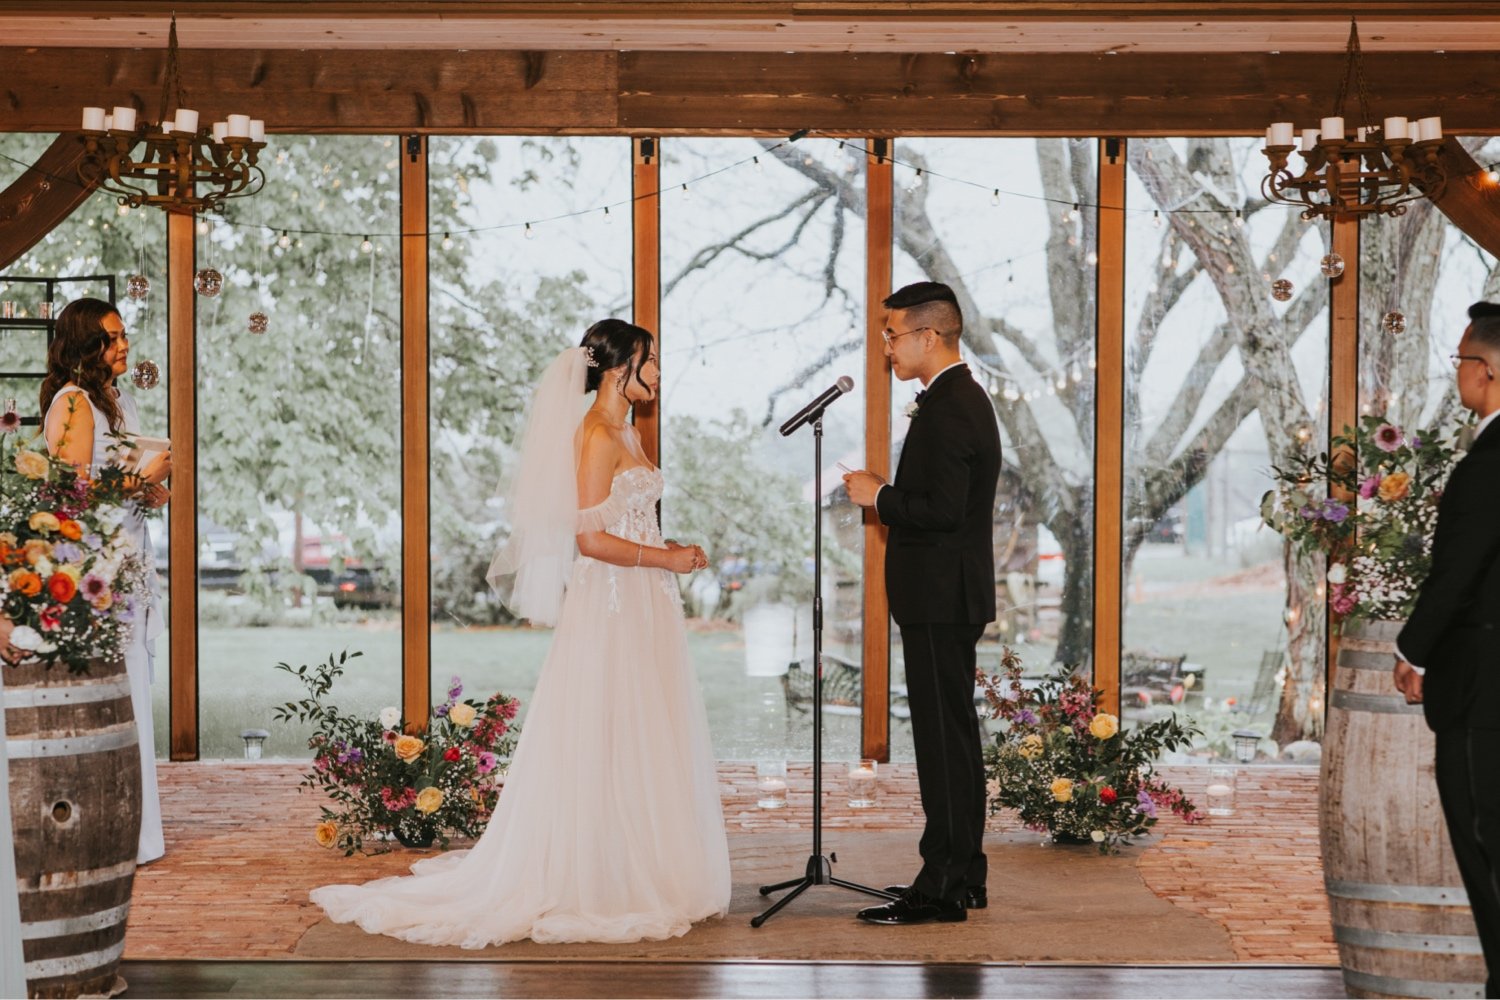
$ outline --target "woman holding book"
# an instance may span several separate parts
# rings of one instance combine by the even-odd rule
[[[141,754],[143,787],[141,833],[137,863],[150,862],[164,855],[164,839],[156,774],[151,692],[155,637],[164,630],[151,541],[144,512],[163,506],[170,497],[165,482],[172,472],[170,451],[161,452],[137,471],[130,439],[141,432],[136,400],[114,384],[128,369],[129,342],[121,316],[111,303],[86,297],[69,303],[58,315],[39,401],[47,447],[52,454],[89,474],[111,464],[123,466],[137,479],[136,504],[126,510],[124,531],[137,548],[146,570],[148,597],[135,608],[134,628],[125,655]]]

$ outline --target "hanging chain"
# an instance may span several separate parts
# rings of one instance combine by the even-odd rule
[[[1357,32],[1357,20],[1351,17],[1351,28],[1346,50],[1346,60],[1345,71],[1339,85],[1335,105],[1334,114],[1339,117],[1344,117],[1344,107],[1351,77],[1355,80],[1361,118],[1356,125],[1361,126],[1371,124],[1368,89],[1363,71],[1362,54]]]
[[[169,98],[175,96],[176,104],[174,109],[184,107],[184,96],[179,69],[177,28],[174,12],[170,20],[167,60],[163,76],[163,84],[159,111],[158,122],[166,122]]]

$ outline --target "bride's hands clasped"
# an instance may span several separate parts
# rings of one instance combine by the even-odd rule
[[[664,542],[667,552],[665,568],[677,574],[685,574],[708,567],[708,560],[703,549],[697,545],[684,545],[669,539]]]

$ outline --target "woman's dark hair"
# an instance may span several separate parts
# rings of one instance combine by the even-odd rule
[[[111,430],[119,432],[123,423],[123,415],[113,388],[115,377],[112,367],[103,359],[112,337],[102,324],[106,316],[119,314],[115,306],[108,302],[93,298],[81,298],[67,304],[57,316],[53,339],[48,351],[47,372],[40,390],[41,413],[44,420],[49,406],[61,388],[71,382],[84,390],[95,407],[104,413]]]
[[[607,318],[589,326],[579,345],[591,350],[593,362],[587,371],[585,391],[590,392],[599,388],[604,372],[623,365],[627,366],[626,381],[634,377],[644,388],[649,388],[640,377],[640,369],[651,350],[654,335],[643,327],[615,318]]]

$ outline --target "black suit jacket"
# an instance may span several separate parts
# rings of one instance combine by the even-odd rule
[[[1430,573],[1421,586],[1415,607],[1396,642],[1403,656],[1426,671],[1423,680],[1423,704],[1428,725],[1435,731],[1453,728],[1500,728],[1500,422],[1498,418],[1479,436],[1452,473],[1439,503]]]
[[[993,511],[1001,460],[1001,444],[992,402],[963,364],[939,374],[922,395],[903,446],[894,481],[879,491],[875,506],[881,521],[890,527],[886,559],[886,585],[891,614],[897,624],[983,624],[996,619],[993,544]]]

